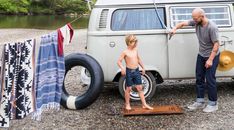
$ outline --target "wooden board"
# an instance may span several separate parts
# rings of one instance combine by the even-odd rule
[[[157,115],[168,114],[166,115],[171,114],[182,114],[183,112],[182,108],[176,105],[170,105],[166,106],[153,106],[154,109],[153,110],[145,109],[140,106],[134,106],[130,107],[133,109],[129,110],[123,109],[122,113],[124,116],[139,115]]]

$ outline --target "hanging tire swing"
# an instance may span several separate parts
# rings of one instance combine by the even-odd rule
[[[103,88],[104,84],[104,78],[102,69],[98,62],[93,58],[86,54],[75,53],[77,54],[71,54],[65,57],[65,67],[66,69],[64,81],[62,89],[61,105],[66,108],[71,109],[81,109],[85,108],[93,103],[99,96]]]

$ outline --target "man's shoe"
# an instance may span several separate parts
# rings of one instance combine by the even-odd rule
[[[217,104],[213,106],[209,105],[207,105],[203,110],[203,112],[208,112],[206,113],[211,112],[213,112],[218,110],[218,105]]]
[[[194,110],[201,108],[204,108],[205,107],[205,103],[195,102],[187,107],[189,108],[187,109]]]

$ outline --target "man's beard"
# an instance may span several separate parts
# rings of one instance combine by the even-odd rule
[[[197,22],[197,25],[202,25],[203,21],[201,18],[201,21]]]

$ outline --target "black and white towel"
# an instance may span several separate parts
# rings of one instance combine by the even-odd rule
[[[25,117],[30,113],[34,111],[35,111],[35,98],[34,81],[35,65],[34,60],[35,62],[35,41],[34,39],[30,39],[22,42],[10,43],[4,45],[4,52],[2,60],[1,75],[1,86],[0,119],[0,127],[9,127],[9,120],[14,119],[21,119]]]

